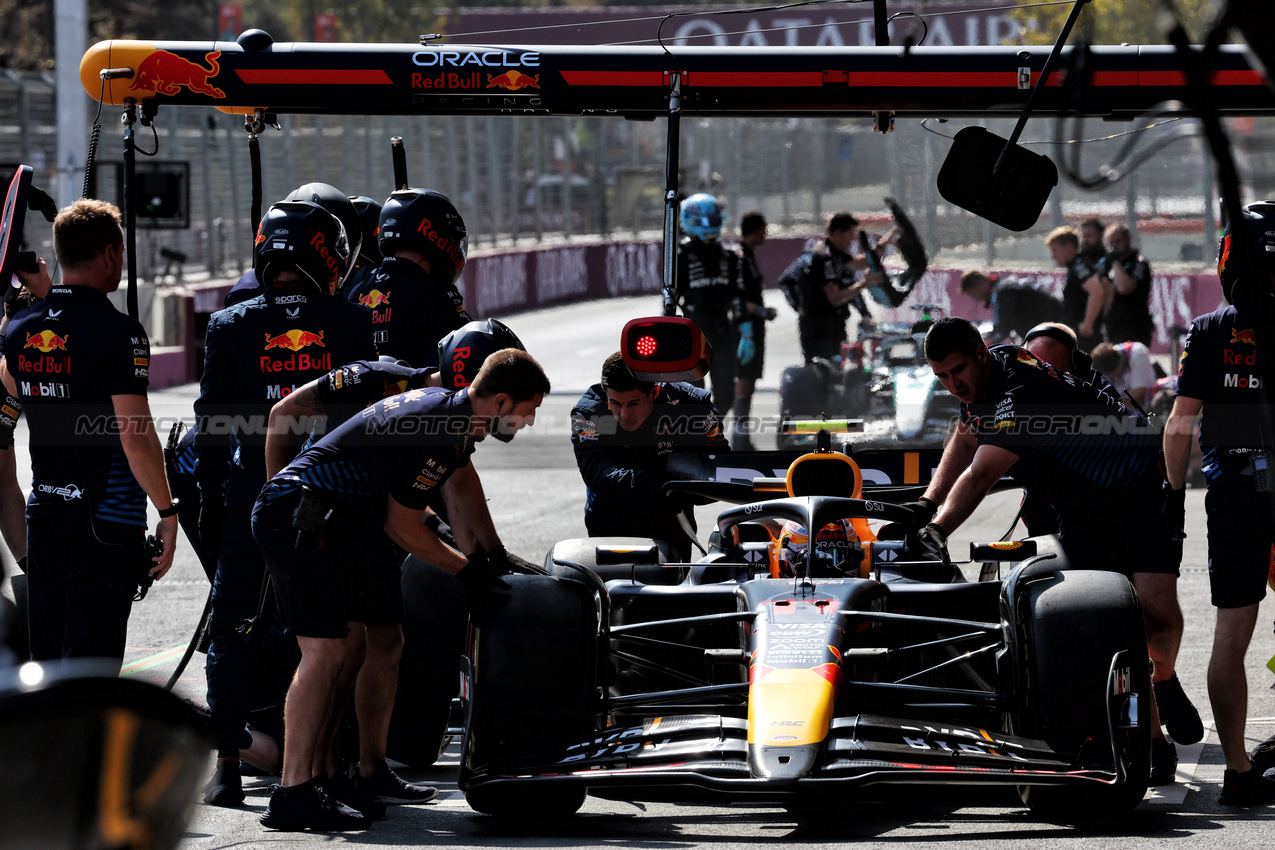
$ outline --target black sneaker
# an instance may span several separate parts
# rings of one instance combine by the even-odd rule
[[[1186,745],[1195,744],[1203,739],[1204,731],[1200,715],[1182,688],[1179,678],[1175,675],[1169,679],[1154,683],[1154,692],[1161,719],[1174,741]]]
[[[1261,771],[1255,767],[1243,773],[1228,769],[1224,771],[1224,779],[1218,803],[1224,805],[1247,806],[1269,804],[1275,801],[1275,781],[1264,777]]]
[[[318,831],[345,831],[366,829],[371,823],[371,819],[362,813],[333,799],[320,789],[315,779],[300,785],[286,787],[279,785],[272,786],[270,801],[259,823],[268,828],[285,831],[313,830]]]
[[[234,807],[243,803],[245,797],[242,787],[241,777],[236,759],[229,759],[224,761],[219,761],[213,775],[205,789],[203,800],[206,804],[224,807]]]
[[[356,788],[353,782],[344,771],[339,771],[323,780],[322,787],[327,795],[375,820],[384,819],[386,812],[386,804],[378,797]]]
[[[409,805],[426,803],[437,797],[437,791],[434,787],[410,783],[397,776],[386,764],[382,762],[371,777],[362,777],[356,773],[352,779],[354,788],[377,797],[383,802],[390,805]]]
[[[1175,744],[1163,739],[1153,738],[1151,742],[1151,768],[1149,784],[1154,787],[1172,785],[1175,781],[1176,771],[1179,761]]]
[[[1275,735],[1260,744],[1251,752],[1249,756],[1254,768],[1263,773],[1275,767]]]

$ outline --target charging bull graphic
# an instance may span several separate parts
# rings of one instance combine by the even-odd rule
[[[130,87],[130,91],[139,90],[172,96],[178,94],[181,87],[185,87],[192,92],[207,95],[214,98],[226,98],[225,91],[209,84],[208,80],[220,74],[219,59],[222,51],[216,50],[204,54],[210,69],[165,50],[157,50],[148,56],[139,64],[134,81]]]
[[[265,335],[265,349],[280,348],[285,348],[295,352],[316,343],[319,347],[325,347],[323,341],[324,331],[315,333],[294,328],[286,333],[275,336]]]
[[[66,351],[67,335],[60,336],[50,330],[45,330],[35,334],[27,333],[24,348],[35,348],[43,353],[48,353],[56,349]]]
[[[501,88],[511,91],[515,91],[525,88],[534,88],[539,89],[539,75],[531,76],[515,70],[510,70],[497,76],[487,75],[488,80],[487,88]]]

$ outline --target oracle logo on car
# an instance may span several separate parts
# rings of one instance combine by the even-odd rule
[[[505,51],[468,51],[464,53],[448,50],[422,51],[413,54],[411,62],[422,67],[440,67],[444,66],[461,67],[469,65],[488,67],[501,67],[510,68],[539,66],[541,54],[537,52],[512,53]]]

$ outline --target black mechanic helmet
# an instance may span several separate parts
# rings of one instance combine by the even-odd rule
[[[355,206],[347,196],[329,184],[317,182],[301,185],[284,199],[290,201],[305,201],[318,204],[339,220],[345,229],[350,249],[350,263],[348,267],[353,268],[354,262],[360,253],[363,233],[359,215]]]
[[[365,196],[350,196],[349,198],[357,213],[360,223],[361,237],[360,250],[357,256],[361,256],[365,262],[376,264],[383,259],[378,242],[378,233],[379,221],[382,205],[371,197]]]
[[[417,188],[410,188],[394,192],[383,205],[379,221],[379,248],[384,257],[390,257],[403,250],[419,251],[429,262],[433,274],[449,278],[453,284],[460,276],[467,258],[467,231],[462,217],[447,197],[435,191]]]
[[[280,271],[295,271],[312,282],[324,294],[332,294],[348,272],[350,264],[349,246],[344,228],[338,219],[317,204],[300,201],[284,201],[272,205],[263,216],[254,246],[253,269],[262,287],[271,287]]]
[[[489,319],[480,321],[472,321],[452,331],[438,343],[441,386],[446,389],[459,389],[470,385],[487,358],[495,352],[510,348],[526,351],[525,347],[514,332],[498,320]]]
[[[1267,200],[1246,205],[1243,210],[1243,220],[1237,228],[1234,222],[1229,222],[1224,232],[1219,249],[1218,274],[1224,296],[1229,303],[1235,303],[1235,287],[1244,273],[1240,258],[1244,256],[1244,251],[1235,250],[1234,240],[1237,233],[1246,240],[1249,262],[1255,263],[1259,274],[1275,274],[1275,201]]]

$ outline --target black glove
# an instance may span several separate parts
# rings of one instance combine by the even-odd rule
[[[762,312],[766,321],[774,321],[778,316],[778,312],[776,308],[772,307],[764,307]]]
[[[1185,486],[1181,489],[1173,489],[1167,480],[1162,486],[1163,501],[1161,507],[1161,515],[1164,525],[1171,537],[1180,541],[1186,537],[1184,529],[1185,523]]]
[[[947,536],[941,527],[934,523],[930,523],[916,533],[916,539],[923,550],[938,557],[946,565],[950,565],[951,561],[947,548]]]
[[[200,546],[208,556],[216,558],[219,552],[219,547],[224,511],[224,493],[219,489],[208,488],[201,492],[198,522],[198,529]]]
[[[902,522],[892,522],[882,526],[877,533],[877,538],[883,540],[902,540],[917,527],[923,526],[932,520],[938,509],[938,505],[923,495],[916,501],[904,503],[897,506],[911,513],[914,518],[915,525]]]
[[[468,601],[471,621],[475,626],[484,627],[489,621],[491,592],[496,589],[508,589],[509,585],[502,580],[501,576],[509,573],[502,562],[492,560],[491,553],[476,553],[469,556],[467,564],[456,574],[456,578],[460,583]]]
[[[486,554],[487,558],[501,568],[504,573],[511,573],[545,575],[552,575],[546,570],[540,566],[506,550],[503,545]]]

